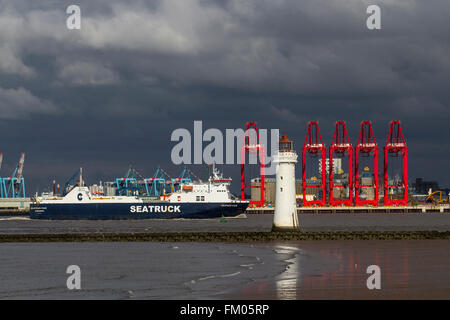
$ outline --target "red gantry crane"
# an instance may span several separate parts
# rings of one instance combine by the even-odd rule
[[[379,173],[378,167],[379,149],[374,136],[372,128],[372,123],[369,121],[362,121],[360,133],[355,150],[355,205],[369,205],[378,206],[379,200]],[[359,159],[360,153],[362,157],[373,157],[373,171],[372,173],[373,177],[362,177],[360,182],[359,169],[360,171],[360,163]],[[371,188],[374,192],[373,199],[361,199],[360,195],[360,191],[362,192],[363,188],[367,189]]]
[[[397,205],[407,205],[408,199],[408,178],[407,159],[408,151],[399,120],[395,120],[390,122],[390,128],[386,144],[384,148],[384,203],[386,206]],[[401,181],[389,180],[389,156],[397,157],[402,156],[402,174]],[[403,195],[399,197],[394,197],[395,190],[398,190],[403,188]]]
[[[325,206],[326,202],[326,148],[322,140],[317,120],[309,122],[304,145],[302,149],[302,179],[303,201],[303,206],[310,206],[312,205]],[[314,158],[319,158],[322,160],[317,163],[318,172],[321,176],[319,180],[317,176],[309,177],[310,183],[307,184],[306,171],[306,156],[307,154]],[[307,188],[317,188],[321,190],[322,196],[315,200],[307,200]]]
[[[260,144],[259,133],[257,127],[256,122],[247,122],[244,136],[244,140],[243,145],[241,149],[241,199],[245,201],[245,188],[260,188],[260,197],[259,201],[252,200],[248,203],[255,206],[260,207],[264,206],[265,200],[265,179],[264,168],[265,164],[264,151],[264,146]],[[259,185],[246,185],[245,178],[245,154],[247,153],[252,154],[257,156],[259,153],[260,171],[260,176]],[[254,140],[252,144],[250,141],[250,133],[254,130]]]
[[[353,203],[353,167],[352,162],[353,152],[353,148],[349,139],[345,121],[337,121],[335,124],[335,129],[331,145],[329,149],[329,177],[330,199],[329,201],[331,206],[342,205],[351,206]],[[333,154],[336,153],[341,159],[348,157],[348,178],[341,177],[341,183],[339,184],[334,182],[333,178],[335,169],[334,167]],[[347,189],[348,195],[346,199],[342,199],[342,197],[337,198],[334,192],[340,189]],[[338,173],[342,174],[343,172]]]

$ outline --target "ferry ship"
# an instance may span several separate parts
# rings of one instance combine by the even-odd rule
[[[58,197],[51,195],[43,195],[32,199],[30,206],[30,219],[42,219],[77,220],[81,219],[100,220],[127,219],[155,219],[188,218],[200,219],[205,218],[231,217],[243,214],[248,206],[248,201],[234,200],[229,189],[231,178],[225,179],[213,165],[213,171],[207,182],[187,182],[181,185],[180,189],[171,193],[155,199],[151,199],[134,196],[106,196],[91,193],[89,188],[85,186],[82,177],[82,170],[80,169],[79,182],[63,197]]]

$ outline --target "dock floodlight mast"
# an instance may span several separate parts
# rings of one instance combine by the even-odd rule
[[[310,206],[312,205],[325,206],[326,202],[326,148],[322,140],[319,128],[317,121],[312,121],[308,123],[308,128],[307,133],[304,144],[302,150],[302,179],[303,201],[303,206]],[[320,157],[321,160],[318,164],[318,168],[320,165],[320,169],[321,178],[316,180],[313,184],[306,184],[306,153],[314,157]],[[306,196],[307,192],[306,193],[307,188],[317,188],[321,189],[322,193],[322,198],[315,200],[307,200]]]
[[[386,144],[384,148],[384,203],[386,206],[397,205],[407,205],[408,201],[408,168],[407,166],[408,150],[403,134],[399,120],[390,121],[390,128]],[[389,184],[389,155],[399,157],[397,156],[402,156],[402,179],[400,184],[397,183]],[[394,188],[403,188],[403,196],[398,199],[388,198],[394,192]]]
[[[353,204],[353,163],[352,165],[353,157],[353,148],[349,139],[346,127],[345,121],[337,121],[335,124],[335,129],[333,137],[332,142],[329,149],[329,179],[330,199],[329,201],[331,206],[341,205],[350,206]],[[333,153],[339,154],[342,158],[346,156],[348,157],[348,179],[347,183],[335,184],[333,179],[334,169]],[[335,199],[334,190],[336,188],[348,188],[348,199]]]
[[[243,144],[241,148],[241,200],[245,201],[245,188],[260,188],[260,200],[258,201],[251,200],[248,204],[253,205],[260,207],[264,206],[265,200],[265,172],[264,174],[265,159],[264,146],[260,144],[259,133],[257,127],[256,122],[247,122],[245,131]],[[253,185],[246,185],[245,178],[245,154],[247,153],[257,155],[259,154],[260,170],[260,184],[252,186]],[[251,131],[254,131],[254,140],[252,144],[250,140],[250,135]]]
[[[379,171],[378,169],[379,149],[373,133],[371,121],[362,121],[360,133],[355,150],[355,205],[369,205],[378,206],[379,200]],[[369,184],[360,183],[359,171],[360,167],[359,158],[360,154],[367,157],[373,157],[373,181]],[[363,188],[372,188],[374,191],[374,195],[373,199],[361,199],[359,190]]]

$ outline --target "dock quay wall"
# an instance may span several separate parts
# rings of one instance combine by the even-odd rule
[[[0,198],[0,216],[17,215],[27,215],[29,214],[30,206],[30,198]]]

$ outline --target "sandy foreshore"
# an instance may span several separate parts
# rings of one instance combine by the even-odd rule
[[[241,299],[260,300],[271,299],[450,299],[449,240],[384,240],[350,241],[334,240],[330,241],[284,241],[260,243],[139,242],[91,242],[75,243],[71,242],[47,243],[0,243],[0,299]],[[78,265],[81,271],[81,290],[68,290],[66,283],[68,276],[66,270],[69,265]],[[380,269],[380,289],[370,290],[367,286],[367,267],[376,264]]]

